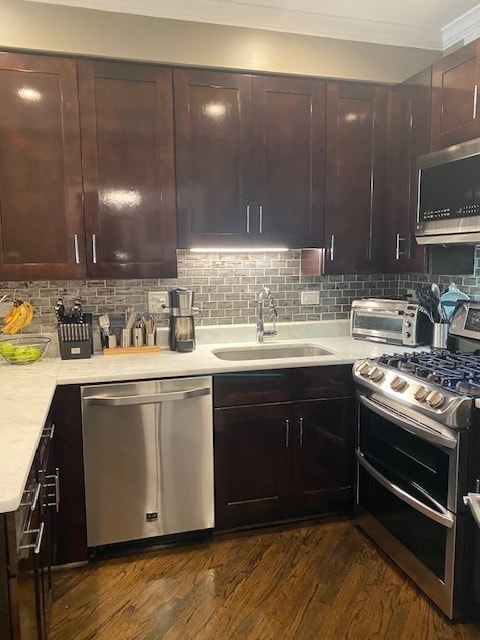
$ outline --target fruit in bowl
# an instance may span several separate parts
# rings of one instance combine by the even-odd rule
[[[9,341],[5,341],[0,344],[0,355],[1,355],[6,359],[10,358],[14,356],[16,347],[10,342]]]
[[[3,359],[12,364],[23,364],[32,363],[42,358],[46,351],[50,342],[50,338],[31,336],[33,337],[23,336],[22,337],[14,338],[0,342],[0,355]]]

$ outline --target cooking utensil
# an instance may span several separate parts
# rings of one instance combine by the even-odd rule
[[[441,321],[441,316],[439,315],[438,300],[432,292],[430,287],[424,287],[419,289],[417,293],[419,300],[420,304],[430,313],[433,322],[436,323]]]
[[[108,343],[110,331],[110,322],[108,314],[103,314],[99,316],[98,321],[101,331],[104,337],[106,343]]]
[[[434,283],[431,286],[431,290],[436,302],[437,306],[438,317],[440,318],[440,323],[447,320],[443,307],[441,300],[441,293],[438,284]]]

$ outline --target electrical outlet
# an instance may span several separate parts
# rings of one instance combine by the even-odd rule
[[[304,305],[312,305],[319,304],[319,291],[302,291],[301,294],[301,304]]]
[[[153,292],[149,291],[147,295],[148,295],[148,313],[159,314],[165,311],[168,306],[168,295],[167,291]]]

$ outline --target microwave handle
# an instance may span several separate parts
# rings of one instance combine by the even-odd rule
[[[373,478],[398,498],[413,508],[427,517],[437,522],[447,528],[452,528],[454,523],[454,517],[450,512],[437,502],[430,498],[433,504],[437,507],[438,511],[431,508],[409,494],[386,478],[371,465],[365,458],[364,454],[357,450],[356,455],[359,465],[363,467]]]

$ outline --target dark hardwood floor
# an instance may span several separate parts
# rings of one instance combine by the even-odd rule
[[[400,571],[396,569],[350,521],[340,521],[276,528],[216,538],[213,542],[180,548],[152,551],[133,556],[95,561],[87,567],[60,569],[54,573],[56,599],[53,607],[50,640],[406,640],[480,640],[480,624],[450,624]]]

